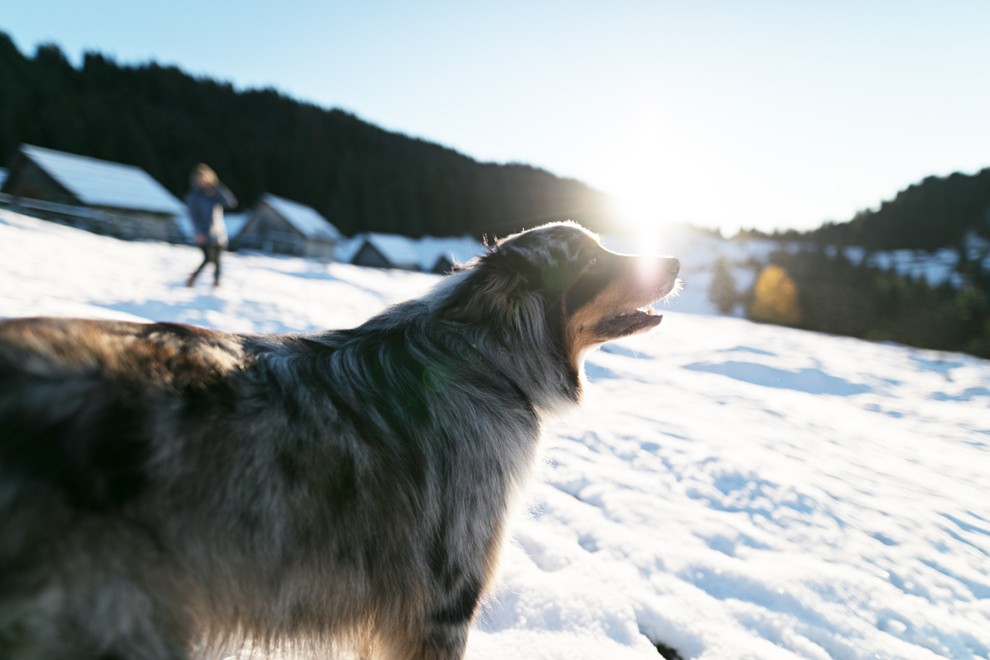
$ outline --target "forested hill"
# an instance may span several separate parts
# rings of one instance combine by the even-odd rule
[[[962,245],[966,235],[971,233],[990,238],[990,167],[972,175],[956,173],[944,178],[930,176],[898,193],[893,200],[884,202],[877,210],[863,211],[849,222],[839,224],[829,223],[812,232],[809,236],[823,243],[833,244],[856,245],[875,250],[908,249],[934,250]]]
[[[187,191],[189,169],[199,161],[212,165],[245,206],[253,203],[262,192],[271,192],[315,207],[347,235],[367,230],[411,235],[504,234],[544,220],[570,218],[599,230],[607,229],[609,197],[581,183],[527,165],[481,163],[448,148],[378,128],[346,112],[299,102],[270,89],[239,91],[226,83],[190,76],[177,68],[157,65],[123,66],[100,54],[87,53],[80,68],[73,67],[56,45],[40,46],[32,58],[21,53],[7,35],[0,32],[0,165],[10,163],[22,142],[142,167],[180,198]]]

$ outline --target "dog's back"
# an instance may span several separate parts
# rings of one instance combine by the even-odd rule
[[[0,545],[0,650],[0,657],[181,657],[196,636],[248,635],[260,640],[307,636],[319,642],[372,629],[380,649],[392,645],[400,656],[460,656],[468,623],[492,568],[507,492],[530,457],[536,434],[535,413],[505,385],[467,359],[438,354],[426,331],[384,329],[306,337],[244,337],[178,325],[37,319],[0,322],[0,510],[6,526]],[[434,640],[421,639],[432,625]],[[473,406],[470,425],[461,418]]]
[[[45,319],[29,319],[0,322],[0,516],[4,521],[4,533],[0,537],[0,657],[95,657],[111,651],[127,657],[182,657],[189,626],[188,613],[175,605],[188,584],[147,512],[155,469],[151,466],[167,454],[154,444],[177,432],[166,420],[197,392],[202,393],[245,364],[243,351],[233,338],[184,326]]]
[[[161,418],[195,398],[200,401],[229,375],[250,363],[236,337],[176,324],[144,324],[57,319],[28,319],[0,322],[0,420],[5,436],[0,447],[2,468],[64,493],[74,506],[95,510],[124,505],[141,491],[153,436],[163,430],[156,426]]]

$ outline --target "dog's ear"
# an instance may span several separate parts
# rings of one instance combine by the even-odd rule
[[[502,327],[529,324],[542,314],[541,298],[533,292],[532,277],[538,274],[524,254],[510,245],[503,244],[477,260],[467,268],[463,278],[440,312],[443,317],[454,321],[470,323],[494,323]]]

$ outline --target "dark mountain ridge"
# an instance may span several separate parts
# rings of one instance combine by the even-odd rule
[[[842,223],[827,223],[805,235],[809,238],[821,244],[861,246],[869,250],[888,250],[905,249],[934,251],[944,247],[962,247],[968,235],[990,238],[990,167],[973,174],[954,173],[946,177],[929,176],[899,192],[892,200],[884,201],[877,209],[861,211],[852,220]]]

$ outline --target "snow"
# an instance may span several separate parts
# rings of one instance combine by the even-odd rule
[[[874,253],[865,260],[868,265],[887,271],[893,271],[903,276],[924,278],[929,285],[937,286],[947,281],[954,287],[959,288],[963,283],[963,279],[956,271],[958,264],[958,253],[954,250],[943,248],[933,253],[929,253],[924,251],[898,250]]]
[[[955,288],[959,288],[965,285],[969,278],[959,272],[960,262],[958,249],[944,247],[933,251],[915,250],[901,250],[870,252],[860,246],[844,247],[842,253],[847,261],[855,265],[865,264],[883,270],[894,271],[900,275],[916,279],[922,279],[931,286],[936,287],[946,283]],[[990,269],[990,242],[976,234],[968,234],[965,239],[963,246],[967,259],[981,263],[984,269]]]
[[[21,145],[23,153],[87,205],[162,212],[180,215],[185,210],[185,206],[145,171],[137,167],[57,151],[29,145]]]
[[[693,286],[693,266],[702,256],[670,250],[683,258],[687,290],[670,304],[660,328],[647,335],[609,345],[588,356],[586,402],[575,412],[547,425],[542,461],[514,520],[496,582],[471,633],[467,656],[473,660],[513,657],[542,659],[657,658],[657,642],[688,658],[986,658],[990,653],[990,502],[985,487],[990,468],[990,362],[959,354],[941,353],[786,329],[684,310],[702,308],[706,287]],[[182,321],[235,331],[301,331],[355,325],[393,302],[422,294],[438,281],[437,276],[259,255],[225,254],[223,287],[187,289],[182,283],[201,258],[194,247],[120,241],[0,211],[0,317],[43,314]]]

